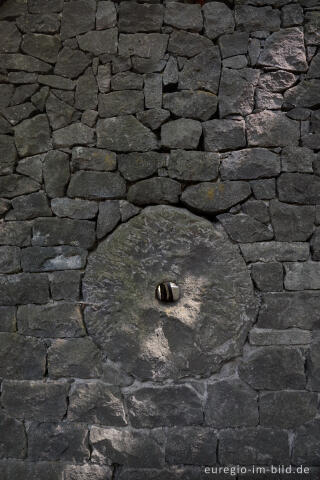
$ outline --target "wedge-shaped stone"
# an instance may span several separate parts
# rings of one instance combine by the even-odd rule
[[[94,130],[91,128],[79,122],[78,122],[55,131],[53,134],[53,144],[55,148],[72,147],[75,145],[89,145],[94,143]]]
[[[33,72],[46,73],[50,71],[51,65],[42,61],[31,56],[25,55],[18,53],[12,54],[0,54],[0,63],[3,68],[13,70],[20,70],[28,72]]]
[[[73,37],[77,35],[94,29],[95,25],[96,3],[94,0],[78,0],[65,3],[62,14],[61,37],[64,40]]]

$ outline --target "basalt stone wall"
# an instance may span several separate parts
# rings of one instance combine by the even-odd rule
[[[207,478],[204,465],[306,465],[313,470],[307,478],[319,478],[320,454],[320,180],[320,0],[265,0],[187,1],[5,0],[0,5],[0,401],[0,475],[2,480],[155,480]],[[163,264],[175,275],[185,272],[185,303],[163,314],[143,293],[150,288],[154,299],[155,274]],[[193,253],[196,244],[204,255]],[[208,293],[207,284],[216,286]]]

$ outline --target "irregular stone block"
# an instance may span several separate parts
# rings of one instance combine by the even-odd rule
[[[67,196],[62,198],[54,198],[51,202],[51,207],[54,214],[60,217],[68,217],[74,219],[91,219],[95,217],[97,213],[98,209],[98,204],[94,202],[80,199],[69,199]]]
[[[257,393],[243,382],[236,378],[234,379],[220,380],[214,383],[208,385],[208,395],[204,412],[206,424],[213,426],[215,428],[223,428],[245,426],[256,426],[258,423],[258,412]]]
[[[162,86],[163,82],[161,74],[151,73],[144,76],[144,92],[145,108],[162,108]],[[139,110],[143,110],[143,108]]]
[[[62,101],[52,94],[50,94],[46,102],[46,112],[48,116],[50,124],[53,130],[56,130],[67,126],[71,124],[76,118],[76,111],[73,107]]]
[[[294,428],[311,420],[316,416],[317,410],[317,395],[309,392],[301,391],[285,391],[279,392],[262,393],[260,397],[260,415],[261,425],[269,427]]]
[[[29,0],[28,3],[28,11],[31,13],[54,13],[61,12],[63,7],[63,0]]]
[[[168,47],[168,52],[178,56],[193,57],[201,53],[205,50],[209,48],[213,45],[211,41],[207,38],[195,33],[188,32],[177,30],[173,30],[170,36]]]
[[[168,41],[169,36],[165,34],[155,33],[151,33],[147,34],[143,33],[129,34],[123,34],[121,33],[119,37],[119,42],[118,51],[120,56],[128,57],[134,55],[145,58],[151,58],[154,60],[158,60],[162,59],[165,53],[167,47]]]
[[[276,176],[280,173],[280,160],[276,154],[264,148],[254,148],[250,149],[247,149],[231,152],[223,158],[220,169],[221,178],[225,180],[233,180],[252,179]]]
[[[196,149],[199,143],[200,137],[202,133],[202,127],[199,121],[189,119],[181,118],[181,119],[170,121],[161,126],[161,145],[167,148],[178,149]]]
[[[0,49],[0,53],[14,53],[19,51],[19,47],[21,42],[21,35],[19,31],[13,22],[5,21],[0,21],[0,42],[1,46]]]
[[[25,55],[18,53],[11,53],[9,54],[0,54],[0,61],[2,68],[13,70],[20,70],[33,73],[31,72],[45,73],[49,72],[52,66],[42,61],[31,56]]]
[[[178,83],[178,76],[179,74],[177,61],[174,56],[170,56],[163,74],[163,85],[165,86],[174,85]]]
[[[31,241],[31,222],[6,222],[2,223],[0,231],[0,245],[5,245],[5,246],[9,245],[16,246],[26,246],[30,245]]]
[[[7,273],[15,273],[19,271],[21,267],[20,266],[20,248],[13,246],[0,246],[0,274]]]
[[[60,18],[59,14],[53,13],[44,13],[42,14],[28,14],[18,17],[16,21],[19,30],[25,33],[41,33],[50,34],[57,33],[60,28]],[[50,71],[49,67],[46,71]],[[17,14],[15,12],[14,16]]]
[[[162,466],[164,454],[163,449],[164,438],[162,432],[148,432],[144,430],[140,430],[131,431],[118,428],[104,428],[93,426],[90,430],[90,441],[93,447],[92,457],[93,461],[102,464],[106,463],[111,464],[115,463],[132,467],[141,467],[146,468]]]
[[[38,460],[48,460],[55,461],[60,460],[74,462],[83,462],[89,459],[88,436],[88,431],[87,426],[75,423],[41,423],[39,424],[32,424],[28,432],[28,455],[30,459],[34,461]]]
[[[250,182],[250,185],[252,189],[254,195],[256,199],[259,199],[268,200],[276,197],[276,188],[275,179],[267,179],[263,180],[255,180]]]
[[[125,200],[120,200],[119,205],[120,203],[120,208],[121,222],[125,222],[134,216],[136,216],[139,212],[140,214],[141,209],[138,207]]]
[[[250,216],[263,223],[268,224],[270,220],[269,210],[268,207],[263,201],[259,200],[249,200],[243,204],[242,205],[242,211],[246,214]]]
[[[116,91],[106,94],[99,94],[99,116],[103,118],[115,117],[119,115],[132,114],[136,113],[144,109],[144,97],[143,92],[136,90],[125,90],[121,91]]]
[[[40,381],[7,381],[5,380],[2,385],[2,405],[8,414],[17,418],[32,421],[47,422],[61,420],[65,414],[67,409],[67,394],[70,386],[66,383],[49,382],[45,383]]]
[[[86,378],[95,378],[100,376],[101,372],[101,355],[99,350],[92,340],[87,337],[83,338],[63,339],[54,340],[48,351],[48,371],[51,378],[69,377]]]
[[[320,57],[319,53],[312,58],[309,69],[307,75],[308,78],[319,78],[320,76]]]
[[[26,380],[37,379],[41,379],[45,372],[46,358],[46,348],[43,342],[34,338],[27,338],[16,333],[0,333],[0,360],[0,376],[9,379],[22,379]],[[34,283],[34,289],[36,286]]]
[[[12,480],[13,478],[16,480],[56,480],[64,477],[64,480],[89,480],[111,480],[112,476],[112,469],[106,466],[100,467],[101,466],[87,464],[81,465],[76,465],[64,463],[50,462],[43,461],[39,462],[24,462],[13,460],[11,461],[4,461],[0,462],[0,466],[3,476],[3,480]]]
[[[36,191],[40,189],[40,184],[27,177],[21,175],[11,174],[12,175],[0,176],[0,187],[1,195],[6,198],[11,198]]]
[[[219,154],[214,153],[193,151],[173,150],[170,154],[168,164],[168,172],[170,177],[173,178],[184,181],[208,181],[216,179],[218,175],[219,163]]]
[[[59,271],[51,274],[50,277],[50,287],[51,293],[53,300],[79,300],[80,290],[81,272],[77,271]]]
[[[38,79],[37,79],[39,83],[56,89],[69,90],[73,90],[75,87],[75,82],[67,78],[62,77],[54,75],[38,75]]]
[[[254,328],[250,332],[250,344],[259,346],[276,345],[307,345],[311,343],[311,332],[307,330],[303,330],[292,328],[285,330],[275,330]]]
[[[310,244],[311,246],[312,259],[318,261],[320,258],[320,229],[318,228],[316,228],[312,236]]]
[[[159,204],[171,204],[178,203],[181,192],[181,185],[172,179],[160,177],[153,177],[153,178],[142,180],[131,186],[128,191],[128,200],[133,203],[138,205]]]
[[[308,389],[315,391],[320,391],[320,371],[319,367],[320,351],[320,337],[317,331],[313,333],[313,339],[308,357],[307,363],[308,371],[307,370],[308,378]]]
[[[62,40],[73,37],[79,34],[87,32],[94,29],[95,25],[96,3],[94,0],[76,0],[64,4],[62,15],[61,32],[61,36]]]
[[[163,154],[159,154],[158,152],[146,152],[144,153],[134,153],[124,154],[118,155],[118,167],[121,174],[125,179],[131,182],[145,178],[151,176],[156,173],[160,164]]]
[[[240,246],[241,252],[244,257],[246,262],[256,262],[263,261],[261,262],[278,261],[304,261],[308,259],[309,255],[309,245],[306,243],[291,242],[293,243],[278,242],[272,241],[274,242],[262,242],[254,244],[244,244]]]
[[[163,5],[141,4],[132,3],[131,1],[123,1],[119,7],[119,21],[118,23],[120,32],[134,33],[141,32],[155,32],[160,31],[163,21],[164,10]]]
[[[219,50],[218,46],[213,46],[203,51],[189,60],[186,61],[182,70],[179,74],[179,82],[178,86],[179,90],[204,90],[212,93],[217,94],[219,85],[221,68],[221,62]]]
[[[260,328],[269,328],[284,329],[294,327],[305,329],[319,329],[320,323],[317,313],[320,303],[320,296],[318,292],[305,292],[264,294],[262,297],[263,302],[260,310],[257,325]]]
[[[40,34],[34,34],[33,33],[24,35],[21,47],[22,51],[27,54],[49,63],[56,63],[58,54],[61,47],[61,43],[60,39],[56,36]]]
[[[282,92],[292,86],[297,80],[297,76],[290,72],[283,70],[276,70],[278,71],[262,73],[259,79],[259,85],[264,89],[268,90],[272,92]]]
[[[108,200],[104,202],[100,202],[99,207],[99,213],[97,221],[97,238],[99,239],[105,236],[106,234],[111,232],[121,220],[120,208],[119,201],[112,200]]]
[[[134,391],[125,397],[130,421],[135,428],[151,428],[163,426],[189,425],[202,423],[203,416],[201,400],[195,391],[187,386],[182,385],[178,386],[170,386],[158,388],[146,387]]]
[[[234,241],[244,243],[251,242],[255,242],[269,240],[273,238],[273,233],[272,229],[259,221],[248,215],[242,213],[235,215],[231,214],[227,214],[219,215],[218,218],[229,235]]]
[[[117,13],[114,2],[110,1],[99,1],[97,6],[96,19],[96,30],[102,30],[110,28],[116,26],[117,20]]]
[[[105,30],[88,32],[82,35],[77,38],[79,45],[80,49],[86,52],[89,52],[96,56],[104,54],[117,54],[118,36],[118,28],[113,28]]]
[[[42,165],[44,158],[44,154],[36,155],[32,157],[28,157],[20,160],[16,168],[17,172],[27,176],[40,183],[42,182]]]
[[[115,75],[111,77],[111,84],[112,90],[141,90],[143,87],[143,76],[134,72],[128,71],[124,72],[120,72]],[[143,5],[136,4],[136,6],[141,6]],[[120,4],[123,5],[123,3]]]
[[[263,291],[283,291],[283,269],[282,264],[278,263],[269,262],[267,263],[257,263],[252,265],[251,272],[252,277],[255,284],[258,290]]]
[[[243,30],[248,32],[263,31],[273,32],[280,30],[280,12],[270,6],[262,7],[257,7],[249,5],[236,5],[235,12],[235,18],[236,26],[237,30]]]
[[[151,475],[153,480],[165,480],[169,478],[172,480],[197,480],[201,474],[201,468],[199,467],[174,466],[172,467],[157,469],[125,469],[121,470],[120,480],[149,480]],[[217,476],[219,479],[221,478]]]
[[[309,45],[318,45],[320,39],[319,30],[318,32],[319,18],[320,17],[319,12],[315,11],[307,11],[305,14],[305,31],[306,43]]]
[[[279,346],[257,347],[249,353],[248,357],[243,360],[239,370],[240,377],[251,386],[256,389],[267,390],[294,389],[304,389],[306,382],[304,368],[304,358],[300,350],[296,348]]]
[[[288,146],[283,149],[281,153],[281,157],[282,171],[288,172],[309,173],[313,172],[312,164],[315,159],[316,155],[309,149],[304,147],[300,147]]]
[[[182,92],[177,92],[164,94],[163,101],[163,106],[176,116],[180,117],[191,118],[204,121],[209,119],[216,111],[218,102],[216,95],[203,91],[198,91],[194,92],[190,91],[184,91]]]
[[[86,261],[87,253],[85,250],[75,247],[62,246],[58,247],[31,247],[22,250],[22,267],[25,272],[42,272],[66,269],[67,270],[71,269],[84,268]]]
[[[47,276],[42,274],[29,274],[23,273],[9,276],[1,275],[0,278],[0,305],[13,305],[33,303],[43,304],[49,302],[49,286]]]
[[[256,91],[255,106],[257,110],[274,110],[281,109],[281,108],[283,104],[283,95],[279,93],[270,92],[270,91],[263,89],[258,88]]]
[[[190,30],[197,32],[201,31],[203,26],[203,20],[200,5],[193,5],[187,4],[183,5],[180,3],[172,1],[174,2],[169,2],[166,6],[164,18],[164,23],[173,27],[177,29],[181,29]]]
[[[51,338],[63,338],[84,336],[85,332],[80,307],[74,304],[62,303],[42,305],[24,305],[18,308],[17,317],[18,327],[18,331],[27,336]]]
[[[33,237],[32,241],[33,245],[38,246],[72,245],[77,247],[88,248],[92,247],[95,241],[95,226],[94,222],[83,220],[76,220],[56,218],[39,218],[35,220],[33,228]]]
[[[125,195],[126,189],[125,181],[123,179],[118,173],[100,172],[79,171],[72,175],[67,194],[71,197],[82,197],[90,199],[109,199],[122,197]]]
[[[312,206],[301,206],[291,205],[280,202],[277,200],[272,200],[270,203],[270,211],[273,228],[275,233],[275,237],[277,240],[290,242],[293,241],[307,241],[313,232],[315,217],[315,208]]]
[[[266,40],[265,46],[259,58],[259,64],[263,66],[277,68],[297,72],[305,72],[307,69],[303,31],[297,27],[287,28],[271,34]],[[276,12],[273,9],[272,12]]]
[[[67,154],[63,152],[54,150],[47,153],[45,157],[43,169],[43,174],[45,186],[46,193],[51,197],[60,197],[64,196],[65,190],[70,177],[69,158]]]
[[[68,419],[71,421],[76,421],[94,424],[101,424],[107,426],[122,426],[126,425],[125,413],[121,396],[120,388],[115,387],[111,387],[101,382],[96,382],[92,383],[76,383],[72,388],[69,396]]]
[[[27,449],[27,442],[25,430],[23,423],[13,418],[11,418],[0,412],[0,428],[3,433],[1,442],[0,447],[0,458],[18,458],[22,459],[25,458]]]
[[[224,117],[232,114],[247,115],[253,111],[254,103],[254,93],[259,77],[259,73],[253,69],[242,69],[239,71],[232,70],[228,68],[223,68],[221,78],[219,92],[219,109],[220,117]]]
[[[232,11],[225,4],[218,2],[212,2],[204,5],[202,10],[204,17],[204,31],[206,36],[213,40],[223,34],[232,33],[235,27],[234,17]]]
[[[206,151],[216,151],[231,150],[245,147],[246,143],[245,134],[245,125],[243,121],[224,119],[225,120],[218,119],[214,119],[203,123],[204,147]]]
[[[38,115],[30,119],[25,120],[17,126],[15,128],[15,142],[19,155],[23,157],[49,151],[52,147],[52,141],[51,143],[49,124],[46,115]]]
[[[285,270],[286,274],[285,279],[285,288],[289,290],[315,290],[320,288],[320,266],[318,262],[308,261],[309,262],[297,263],[285,263]]]
[[[220,36],[218,41],[221,52],[222,58],[232,57],[238,55],[247,54],[248,50],[249,34],[245,32],[235,32],[231,34],[227,34]]]
[[[16,164],[17,154],[14,141],[12,137],[5,135],[0,135],[0,174],[3,175],[13,173],[15,164]]]
[[[285,5],[282,9],[282,23],[283,27],[289,27],[297,25],[302,24],[304,20],[304,15],[303,8],[299,5],[289,4],[291,5]]]
[[[57,62],[55,66],[54,71],[55,75],[59,75],[73,79],[78,77],[88,67],[90,63],[90,59],[85,53],[80,50],[73,50],[68,47],[64,47],[59,53]],[[70,1],[67,5],[71,5]]]
[[[232,206],[244,200],[250,196],[251,190],[247,182],[220,182],[216,183],[204,182],[197,185],[190,186],[185,189],[182,194],[181,199],[186,205],[199,211],[216,214],[227,210]]]
[[[315,107],[319,104],[320,96],[319,90],[320,84],[320,79],[308,79],[299,83],[298,85],[291,88],[285,92],[284,97],[285,102],[290,105],[296,107],[303,107],[307,108],[311,107]]]
[[[91,67],[77,80],[77,84],[75,96],[75,107],[81,110],[92,110],[96,109],[98,101],[98,87],[96,79],[93,73]],[[85,112],[83,115],[87,114]],[[93,124],[96,122],[94,120]]]
[[[242,463],[248,465],[253,465],[288,464],[290,461],[288,436],[287,432],[279,429],[257,428],[247,428],[245,429],[234,429],[226,430],[220,433],[219,452],[219,457],[221,462],[226,465],[232,464],[235,465]]]
[[[152,150],[157,148],[157,139],[154,133],[152,132],[142,124],[132,115],[124,115],[126,116],[115,117],[108,119],[98,120],[97,125],[97,146],[119,152],[142,151]]]
[[[296,464],[306,463],[309,465],[319,465],[319,461],[320,453],[319,455],[320,435],[320,422],[318,418],[312,421],[300,426],[295,433],[295,438],[293,448],[293,463]]]
[[[116,169],[117,163],[116,154],[113,152],[101,149],[94,148],[80,147],[74,147],[72,150],[72,167],[73,171],[83,170],[111,171]]]
[[[38,216],[44,217],[53,215],[49,207],[47,198],[44,192],[38,192],[28,195],[24,195],[14,198],[11,203],[13,208],[6,216],[6,220],[26,220],[34,218]]]
[[[0,331],[3,332],[12,332],[16,331],[16,309],[17,308],[13,307],[0,306]]]
[[[175,465],[180,464],[204,465],[208,464],[212,465],[216,463],[216,459],[217,439],[213,429],[201,427],[177,427],[168,430],[165,452],[165,459],[167,463]]]
[[[73,147],[75,145],[89,145],[94,143],[94,130],[83,124],[78,122],[55,131],[53,134],[53,144],[55,148]]]
[[[275,147],[280,146],[296,145],[298,142],[300,134],[299,129],[299,123],[288,118],[284,112],[273,112],[265,110],[259,113],[252,114],[247,116],[246,121],[248,141],[249,146]]]

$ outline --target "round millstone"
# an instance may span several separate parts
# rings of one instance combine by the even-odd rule
[[[251,280],[245,264],[236,246],[232,245],[220,225],[212,223],[185,210],[167,206],[146,207],[140,214],[118,228],[90,255],[83,283],[83,294],[86,304],[85,319],[88,332],[112,361],[119,362],[124,370],[139,379],[162,380],[168,378],[178,379],[187,376],[206,376],[219,369],[224,362],[240,353],[255,312],[255,305]],[[171,303],[159,302],[155,294],[155,287],[163,282],[165,278],[179,287],[179,300]]]

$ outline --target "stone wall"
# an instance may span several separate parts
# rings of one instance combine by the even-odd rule
[[[320,369],[320,70],[320,0],[278,0],[174,1],[6,0],[0,6],[0,401],[0,475],[2,480],[183,480],[205,479],[204,465],[304,465],[312,467],[311,480],[320,477],[320,419],[319,415]],[[184,303],[165,311],[153,298],[157,272],[163,267],[184,281]],[[240,476],[252,480],[255,475]]]

